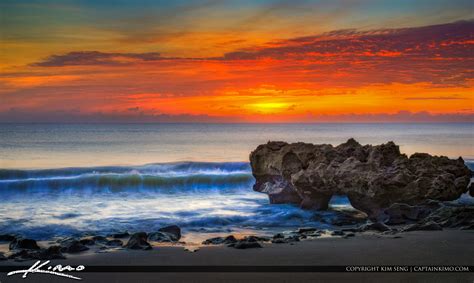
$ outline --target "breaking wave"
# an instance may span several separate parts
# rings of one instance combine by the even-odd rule
[[[183,163],[157,164],[129,167],[107,167],[73,168],[38,170],[0,170],[0,190],[4,192],[26,190],[30,192],[37,190],[62,190],[73,189],[80,190],[89,189],[100,190],[107,189],[119,191],[123,190],[146,189],[166,190],[170,192],[183,190],[218,189],[240,188],[250,186],[254,180],[251,174],[249,163],[240,162],[224,163],[191,162]]]

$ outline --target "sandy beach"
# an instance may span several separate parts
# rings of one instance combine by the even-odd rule
[[[293,244],[263,244],[263,248],[239,250],[222,246],[205,246],[194,252],[185,251],[181,246],[156,247],[150,251],[138,251],[122,250],[104,253],[84,253],[70,256],[65,260],[53,260],[51,264],[58,264],[75,266],[82,265],[86,267],[85,271],[74,273],[87,282],[102,280],[106,282],[132,282],[138,278],[143,282],[279,282],[293,281],[310,282],[329,282],[342,280],[384,282],[408,282],[412,281],[441,282],[473,282],[474,273],[318,273],[293,273],[289,272],[263,273],[250,273],[246,272],[232,273],[207,272],[191,273],[150,273],[103,273],[99,272],[87,273],[87,267],[96,266],[240,266],[304,266],[313,265],[318,266],[397,265],[471,265],[474,261],[474,248],[471,243],[474,238],[474,231],[444,230],[446,231],[417,231],[394,235],[369,234],[363,233],[347,239],[335,237],[303,241]],[[32,274],[26,280],[17,275],[8,279],[3,272],[0,282],[65,282],[65,279],[42,274]],[[11,265],[30,266],[34,261],[18,262],[10,261],[0,262],[0,266]]]

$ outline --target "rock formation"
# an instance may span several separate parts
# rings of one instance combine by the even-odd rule
[[[434,156],[424,153],[416,153],[408,157],[400,152],[399,147],[392,142],[375,146],[369,145],[361,145],[352,138],[336,147],[328,144],[320,144],[273,142],[258,146],[250,155],[251,168],[256,181],[253,190],[268,194],[271,203],[297,203],[303,208],[324,210],[328,208],[328,203],[333,195],[347,195],[353,207],[366,213],[373,220],[384,221],[388,218],[384,210],[396,203],[403,203],[413,205],[419,204],[427,200],[455,200],[468,190],[471,173],[461,158],[453,160],[443,156]]]

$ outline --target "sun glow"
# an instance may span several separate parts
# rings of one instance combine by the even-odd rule
[[[260,103],[248,104],[246,108],[250,110],[251,111],[263,113],[267,114],[270,113],[281,112],[285,110],[291,106],[287,103],[279,102],[264,102]]]

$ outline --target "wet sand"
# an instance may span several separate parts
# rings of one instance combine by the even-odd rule
[[[51,263],[74,266],[82,265],[86,267],[84,272],[73,273],[83,278],[83,282],[297,282],[338,282],[343,281],[360,282],[432,282],[474,282],[474,273],[280,273],[220,273],[216,272],[206,273],[87,273],[88,266],[161,266],[165,265],[176,266],[263,266],[291,266],[314,265],[324,266],[335,265],[474,265],[474,231],[446,230],[444,231],[414,231],[400,234],[401,238],[396,238],[392,235],[360,234],[348,239],[334,237],[303,241],[293,244],[263,244],[264,248],[239,250],[222,246],[205,246],[194,252],[185,251],[183,247],[157,247],[150,251],[137,251],[121,250],[104,253],[86,253],[74,255],[68,255],[66,260],[55,260]],[[0,282],[70,282],[70,279],[63,279],[41,274],[32,274],[29,278],[7,277],[3,272],[0,276]],[[32,262],[14,262],[9,260],[0,262],[0,265],[15,265],[30,266]]]

